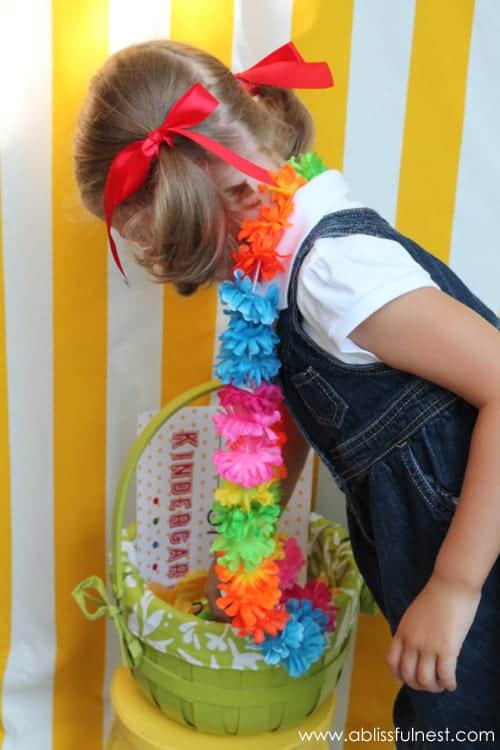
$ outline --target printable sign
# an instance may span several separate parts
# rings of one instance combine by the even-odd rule
[[[166,586],[174,585],[191,569],[208,567],[211,556],[209,548],[217,532],[210,520],[214,492],[221,482],[211,459],[215,450],[223,447],[223,440],[216,434],[212,419],[218,410],[217,406],[184,407],[167,421],[150,442],[139,462],[136,475],[137,489],[137,553],[140,573],[145,581],[154,581]],[[279,530],[295,538],[307,558],[307,532],[311,501],[313,454],[311,450],[294,492],[279,522]],[[139,416],[138,429],[139,434],[156,413],[146,412]],[[300,584],[305,581],[305,569],[303,569]]]

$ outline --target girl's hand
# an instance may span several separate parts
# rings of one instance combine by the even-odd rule
[[[211,612],[214,619],[221,622],[230,622],[231,618],[227,616],[225,612],[216,605],[216,599],[220,597],[220,593],[217,587],[218,579],[215,570],[216,555],[213,555],[211,564],[208,569],[208,575],[205,590],[205,594],[208,600]]]
[[[433,574],[429,581],[408,608],[401,619],[388,651],[387,660],[393,674],[398,680],[417,690],[427,690],[431,692],[441,692],[445,689],[456,690],[456,661],[464,640],[474,619],[481,596],[481,591],[471,589]]]

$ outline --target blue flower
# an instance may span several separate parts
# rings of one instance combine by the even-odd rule
[[[268,355],[272,355],[279,341],[279,337],[268,325],[248,323],[240,314],[233,313],[228,328],[219,338],[223,345],[222,349],[226,352],[230,351],[234,357],[240,357],[244,356],[250,358]]]
[[[278,315],[279,293],[279,287],[275,284],[270,284],[264,296],[259,296],[259,284],[254,291],[251,279],[243,274],[242,269],[237,269],[234,273],[234,282],[228,281],[222,282],[219,287],[219,297],[222,303],[229,306],[233,311],[238,311],[244,319],[250,322],[271,325]]]
[[[223,384],[232,384],[238,387],[246,385],[250,387],[254,381],[255,387],[259,387],[263,381],[270,382],[278,372],[280,368],[280,361],[277,357],[265,355],[251,358],[243,356],[239,357],[233,356],[232,351],[223,346],[220,351],[219,358],[221,360],[215,369],[215,375]]]
[[[326,647],[326,640],[322,631],[324,625],[318,613],[324,614],[321,610],[313,609],[311,600],[304,600],[290,599],[286,604],[286,608],[290,615],[285,627],[278,636],[266,636],[261,646],[265,662],[269,664],[275,664],[282,663],[292,677],[297,677],[305,673],[313,663],[321,657]]]
[[[292,651],[300,648],[303,639],[304,627],[301,623],[290,619],[286,624],[285,628],[279,636],[267,636],[261,646],[264,653],[264,659],[267,664],[274,665],[284,661],[290,657]]]
[[[311,599],[300,599],[292,598],[287,601],[286,607],[289,612],[301,617],[308,616],[319,625],[322,633],[330,632],[328,615],[321,608],[314,608]]]

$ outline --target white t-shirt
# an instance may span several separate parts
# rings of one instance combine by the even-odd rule
[[[319,346],[344,362],[353,364],[380,361],[375,354],[356,345],[348,335],[356,326],[389,301],[411,290],[426,286],[439,287],[424,268],[414,260],[408,251],[399,242],[365,234],[355,234],[344,237],[317,239],[300,266],[297,284],[297,304],[302,315],[304,330]],[[314,178],[295,192],[294,209],[289,219],[291,226],[287,228],[276,250],[287,257],[287,269],[272,280],[280,286],[280,309],[286,308],[289,278],[295,254],[305,237],[323,216],[334,211],[364,206],[350,199],[348,188],[342,173],[336,170],[329,170]]]

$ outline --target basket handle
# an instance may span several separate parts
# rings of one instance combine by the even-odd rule
[[[185,391],[165,405],[149,422],[136,439],[130,449],[122,469],[116,490],[112,532],[113,546],[113,563],[111,572],[113,591],[116,598],[120,602],[124,592],[123,567],[121,551],[121,536],[128,493],[130,484],[138,463],[143,453],[150,441],[166,421],[170,418],[179,410],[197,398],[219,389],[224,385],[219,380],[213,379]]]

